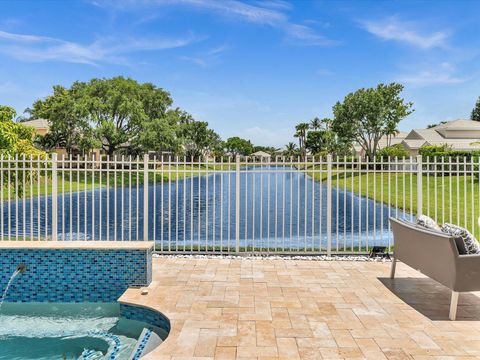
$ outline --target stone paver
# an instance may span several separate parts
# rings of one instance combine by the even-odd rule
[[[153,279],[148,295],[141,295],[138,289],[129,289],[120,300],[129,303],[146,306],[162,312],[170,319],[172,330],[164,343],[148,355],[144,359],[389,359],[480,359],[480,294],[461,294],[459,304],[457,322],[448,321],[449,290],[402,264],[397,265],[397,279],[389,280],[389,263],[370,262],[318,261],[266,259],[245,259],[155,258],[153,266]]]

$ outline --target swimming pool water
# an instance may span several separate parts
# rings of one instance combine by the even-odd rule
[[[118,303],[3,303],[0,315],[0,360],[45,360],[110,359],[113,353],[117,355],[113,359],[124,360],[129,358],[143,329],[150,326],[143,322],[125,319],[120,317],[120,308]]]

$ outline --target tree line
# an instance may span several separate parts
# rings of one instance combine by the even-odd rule
[[[373,158],[379,154],[379,143],[382,138],[390,139],[397,134],[399,122],[414,111],[412,103],[404,100],[401,96],[404,87],[399,83],[381,84],[371,88],[362,88],[348,94],[332,108],[333,118],[314,118],[309,122],[296,124],[294,136],[299,143],[289,142],[284,149],[265,146],[256,146],[249,140],[236,136],[223,140],[206,122],[196,120],[184,110],[173,106],[173,99],[169,93],[151,83],[140,83],[133,79],[119,76],[111,78],[94,79],[85,82],[77,81],[69,87],[58,85],[53,87],[52,94],[36,101],[26,111],[27,116],[21,120],[43,118],[48,120],[49,130],[45,136],[37,136],[30,145],[32,132],[14,125],[15,110],[5,106],[1,107],[0,140],[0,153],[32,154],[36,151],[50,152],[58,148],[64,148],[68,155],[87,154],[93,149],[100,149],[106,154],[138,155],[150,152],[197,159],[204,156],[249,155],[257,151],[263,151],[272,155],[299,156],[303,159],[308,155],[352,155],[354,146],[360,147],[366,156]],[[471,120],[480,121],[480,97],[471,113]]]
[[[36,144],[47,152],[57,148],[64,148],[68,155],[84,154],[94,149],[101,149],[106,154],[111,156],[115,154],[137,155],[149,152],[164,152],[183,155],[194,158],[220,150],[222,146],[220,136],[213,130],[209,128],[207,122],[197,121],[188,113],[172,106],[173,100],[169,93],[151,83],[139,83],[132,79],[119,76],[108,79],[93,79],[87,82],[76,82],[69,88],[58,85],[53,87],[53,93],[45,98],[37,100],[27,112],[30,119],[41,118],[47,119],[50,125],[48,134],[36,138]]]
[[[339,101],[332,107],[333,117],[320,119],[316,117],[309,123],[304,122],[296,125],[294,135],[298,140],[298,147],[292,142],[286,145],[286,154],[291,155],[298,155],[303,159],[307,154],[320,155],[332,154],[337,155],[352,155],[354,146],[359,146],[364,152],[366,157],[373,158],[378,154],[380,140],[384,137],[392,137],[398,132],[397,127],[400,121],[413,112],[413,103],[405,101],[400,95],[404,87],[400,84],[393,83],[389,84],[380,84],[373,88],[362,88],[346,95],[343,101]]]
[[[177,107],[173,108],[173,99],[169,93],[151,83],[140,83],[132,79],[119,76],[108,79],[95,79],[85,82],[77,81],[68,88],[60,85],[54,86],[52,94],[33,103],[32,107],[27,109],[23,121],[41,118],[49,120],[49,132],[45,135],[36,137],[34,143],[40,149],[50,152],[58,148],[65,149],[68,155],[86,154],[95,149],[101,149],[103,153],[111,156],[115,154],[130,155],[134,156],[151,152],[176,156],[185,156],[190,159],[198,159],[205,156],[249,155],[257,151],[264,151],[272,154],[279,149],[266,146],[255,146],[251,141],[234,136],[224,141],[206,122],[196,120],[188,113]]]

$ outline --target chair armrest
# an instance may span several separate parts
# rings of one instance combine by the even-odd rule
[[[480,291],[480,254],[475,254],[473,255],[460,255],[456,257],[456,270],[454,287],[454,291],[462,292],[473,291]]]

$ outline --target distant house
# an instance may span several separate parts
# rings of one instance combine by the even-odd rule
[[[423,146],[435,146],[448,145],[453,150],[476,150],[480,149],[480,145],[476,143],[480,141],[480,122],[469,120],[457,119],[436,126],[428,129],[415,129],[410,132],[401,143],[410,153],[413,156],[419,154],[419,149]]]
[[[271,159],[271,155],[270,154],[263,151],[258,151],[253,153],[249,156],[251,157],[262,160],[269,160]]]
[[[36,119],[32,120],[21,122],[21,125],[34,128],[35,132],[36,135],[45,136],[49,131],[49,125],[48,120],[44,119]]]
[[[480,141],[480,122],[470,120],[458,119],[443,123],[433,127],[425,129],[414,129],[409,132],[398,132],[394,137],[384,136],[380,139],[378,146],[378,150],[388,146],[400,144],[410,153],[410,156],[415,156],[419,154],[419,151],[422,146],[436,146],[447,145],[453,150],[480,150],[480,144],[476,144]],[[364,156],[365,152],[357,143],[354,147],[357,156]]]

